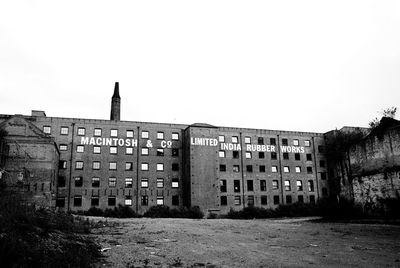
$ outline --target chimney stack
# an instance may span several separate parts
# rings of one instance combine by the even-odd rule
[[[111,107],[111,111],[110,120],[120,121],[120,105],[121,99],[119,93],[119,82],[115,82],[115,86],[114,91],[112,98]]]

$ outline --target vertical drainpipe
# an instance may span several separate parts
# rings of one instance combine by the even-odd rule
[[[71,149],[70,158],[70,170],[69,175],[68,192],[68,197],[67,209],[68,213],[70,210],[70,206],[71,192],[72,176],[73,158],[74,142],[75,124],[76,123],[72,123],[72,135],[71,144],[70,151]]]
[[[245,188],[244,179],[244,168],[243,155],[243,151],[244,149],[242,145],[242,132],[239,132],[239,143],[241,148],[241,152],[240,156],[241,160],[241,168],[242,186],[242,199],[243,203],[242,206],[244,209],[245,205],[245,197],[244,190],[245,192],[244,186]]]
[[[139,154],[140,150],[139,145],[139,136],[140,128],[141,127],[137,126],[137,154],[136,177],[136,182],[137,180],[136,187],[136,192],[137,190],[136,199],[136,213],[138,213],[139,207],[139,200],[140,202],[139,193]]]
[[[277,150],[279,166],[279,170],[281,186],[281,191],[282,205],[284,202],[284,185],[283,181],[282,166],[281,156],[280,143],[280,137],[278,133],[277,138]]]
[[[314,136],[312,137],[313,147],[313,153],[314,161],[315,171],[316,185],[317,195],[317,199],[318,201],[320,197],[319,190],[319,184],[318,180],[317,163],[316,154],[315,145]]]

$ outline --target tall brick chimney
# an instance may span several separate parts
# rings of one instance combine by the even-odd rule
[[[113,94],[112,98],[111,107],[111,111],[110,120],[120,121],[120,107],[121,99],[119,93],[119,82],[115,82],[114,94]]]

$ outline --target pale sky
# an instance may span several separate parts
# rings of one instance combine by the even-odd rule
[[[121,120],[189,124],[200,122],[221,126],[317,132],[324,132],[344,126],[365,126],[384,109],[393,106],[400,108],[400,1],[208,1],[65,1],[1,0],[0,8],[0,114],[30,114],[32,110],[44,110],[48,116],[102,119],[109,119],[111,98],[115,81],[120,82]]]

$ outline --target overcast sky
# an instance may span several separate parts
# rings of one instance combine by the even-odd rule
[[[2,0],[0,6],[0,114],[30,114],[32,110],[44,110],[48,116],[105,119],[109,119],[111,98],[115,82],[120,81],[121,120],[188,124],[200,122],[221,126],[319,132],[324,132],[344,126],[365,126],[384,109],[393,106],[400,108],[400,1],[165,1],[30,1]]]

